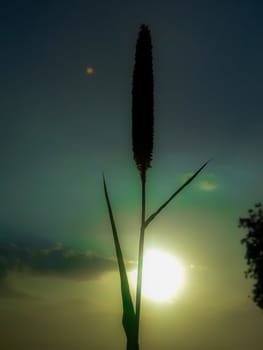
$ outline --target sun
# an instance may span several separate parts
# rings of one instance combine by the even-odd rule
[[[185,279],[185,270],[180,262],[173,256],[163,251],[154,249],[156,250],[150,250],[144,254],[144,260],[143,271],[142,292],[143,296],[156,302],[168,302],[174,299],[177,295],[180,289],[183,287]],[[131,271],[131,277],[132,283],[134,287],[136,286],[137,274],[137,270]]]

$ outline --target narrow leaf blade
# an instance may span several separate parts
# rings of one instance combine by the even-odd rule
[[[188,185],[192,182],[197,175],[202,171],[209,162],[210,160],[206,162],[187,180],[178,190],[177,190],[170,196],[168,200],[163,203],[153,214],[149,216],[149,217],[145,222],[145,228],[149,225],[154,218],[168,205],[172,200],[177,195]]]
[[[135,327],[135,314],[129,286],[127,275],[122,252],[118,236],[115,222],[110,201],[109,197],[106,182],[103,174],[103,180],[104,192],[110,219],[111,225],[114,241],[117,259],[119,270],[121,285],[121,290],[123,310],[123,326],[125,331],[128,338],[134,337]]]

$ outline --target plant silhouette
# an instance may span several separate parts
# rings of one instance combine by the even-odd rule
[[[240,242],[246,246],[246,253],[245,257],[247,261],[248,268],[245,272],[246,278],[251,278],[255,280],[252,292],[253,292],[253,299],[259,308],[263,309],[263,212],[262,203],[255,204],[253,209],[248,209],[249,216],[245,218],[239,218],[239,227],[245,228],[248,231],[245,237]]]
[[[147,171],[151,165],[153,147],[154,125],[154,86],[152,56],[152,45],[151,34],[147,25],[141,25],[136,46],[135,62],[133,74],[132,99],[132,143],[134,159],[139,172],[141,185],[141,222],[138,255],[138,266],[135,308],[132,300],[123,256],[107,187],[104,175],[103,180],[104,192],[111,224],[119,271],[121,284],[121,292],[123,311],[122,323],[127,339],[127,350],[139,350],[139,333],[140,317],[143,263],[144,243],[145,230],[148,226],[159,213],[167,206],[169,202],[187,186],[201,172],[208,162],[206,162],[150,216],[146,218],[146,189]]]

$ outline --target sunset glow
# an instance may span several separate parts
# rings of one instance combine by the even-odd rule
[[[183,287],[185,279],[185,271],[183,267],[179,261],[173,256],[163,251],[159,250],[151,250],[146,253],[144,258],[143,277],[143,283],[142,292],[145,297],[152,300],[156,302],[168,302],[175,298],[182,287]],[[131,273],[133,285],[136,285],[137,273],[136,269]]]

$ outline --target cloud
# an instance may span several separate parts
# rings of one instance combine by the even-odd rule
[[[201,181],[198,181],[198,177],[194,182],[197,181],[197,188],[202,191],[205,191],[210,192],[214,191],[218,188],[218,184],[213,173],[211,173],[206,175],[206,179]],[[190,172],[182,174],[181,179],[182,183],[186,182],[190,177],[194,175],[194,173],[193,172]]]
[[[85,280],[98,278],[103,273],[116,270],[117,266],[116,261],[113,259],[100,256],[90,252],[82,252],[67,248],[62,243],[58,243],[51,246],[39,248],[28,248],[9,242],[5,242],[1,241],[0,246],[0,293],[2,294],[8,291],[6,283],[8,275],[12,272],[21,273],[28,273],[40,276],[53,276],[63,278]]]
[[[218,187],[218,186],[215,182],[207,180],[205,180],[200,182],[199,183],[199,189],[203,191],[209,191],[207,192],[215,191]]]

